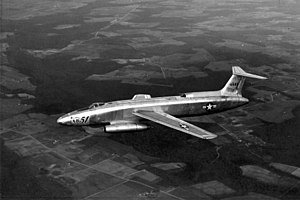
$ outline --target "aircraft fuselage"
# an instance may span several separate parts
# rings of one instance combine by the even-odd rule
[[[186,116],[204,115],[231,109],[243,105],[248,102],[248,99],[240,96],[220,96],[218,91],[213,92],[198,92],[197,97],[179,96],[174,96],[150,98],[140,98],[128,100],[114,101],[106,103],[100,106],[74,111],[63,116],[58,119],[58,123],[66,125],[76,125],[80,126],[89,125],[101,125],[125,123],[138,122],[142,119],[133,114],[136,110],[143,110],[167,113],[167,114],[179,117]]]
[[[232,66],[232,75],[222,89],[217,91],[192,92],[183,94],[179,96],[172,96],[151,98],[151,96],[147,94],[137,94],[130,100],[113,101],[106,103],[94,103],[87,108],[77,110],[60,117],[57,121],[59,124],[66,125],[87,126],[92,125],[99,125],[104,127],[104,131],[110,133],[145,130],[150,127],[140,122],[143,120],[148,120],[185,133],[202,139],[212,139],[218,136],[199,127],[176,117],[202,115],[209,114],[230,109],[243,105],[250,101],[242,96],[242,88],[246,77],[263,80],[267,78],[265,77],[246,72],[238,66]]]

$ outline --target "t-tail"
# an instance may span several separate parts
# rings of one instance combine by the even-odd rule
[[[232,69],[232,75],[231,77],[226,84],[221,90],[221,94],[225,96],[242,96],[242,88],[246,77],[250,78],[261,79],[267,79],[266,77],[260,76],[245,72],[245,71],[238,66],[233,66]]]

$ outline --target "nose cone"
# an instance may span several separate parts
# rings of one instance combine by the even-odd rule
[[[63,124],[63,120],[62,117],[59,117],[57,120],[58,125],[59,124]]]
[[[70,118],[67,116],[63,116],[57,119],[57,123],[61,125],[69,125],[70,123]]]

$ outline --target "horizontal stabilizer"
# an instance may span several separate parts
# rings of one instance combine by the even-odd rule
[[[245,72],[243,69],[238,66],[234,66],[232,67],[233,75],[234,75],[246,77],[258,79],[267,79],[267,78],[262,76],[256,75],[249,73]]]
[[[267,79],[268,78],[261,76],[245,72],[243,69],[238,66],[233,66],[232,69],[232,75],[226,84],[221,91],[221,94],[225,96],[242,96],[242,88],[244,84],[245,79],[248,78],[252,78],[264,80],[262,79]]]

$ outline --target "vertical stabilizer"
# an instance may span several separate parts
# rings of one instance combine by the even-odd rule
[[[221,94],[225,96],[242,96],[242,88],[244,84],[246,77],[251,78],[262,79],[266,79],[268,78],[252,74],[246,72],[238,66],[233,66],[232,69],[232,75],[226,84],[221,91]]]

